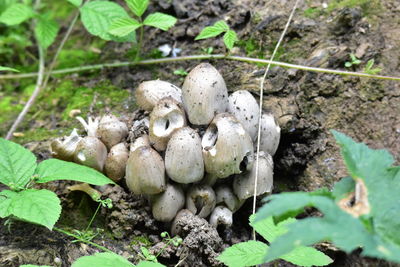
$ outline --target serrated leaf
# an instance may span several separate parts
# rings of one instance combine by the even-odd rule
[[[289,218],[283,221],[282,221],[275,225],[275,224],[272,217],[268,217],[263,219],[256,222],[255,221],[256,214],[254,214],[249,217],[250,224],[255,230],[258,233],[265,239],[269,242],[273,242],[277,237],[282,235],[286,233],[288,231],[287,226],[287,225],[296,221],[297,220],[293,218]]]
[[[82,0],[66,0],[69,2],[74,5],[74,6],[79,7],[82,5]]]
[[[129,18],[119,18],[115,20],[111,23],[111,24],[108,32],[113,35],[120,37],[126,36],[127,35],[131,33],[141,26],[142,26],[142,24],[136,20]]]
[[[174,17],[163,13],[157,12],[156,12],[147,16],[144,21],[143,24],[149,26],[155,27],[160,29],[166,31],[174,25],[177,21],[178,20]]]
[[[56,37],[59,30],[59,27],[56,21],[48,19],[42,17],[38,17],[37,23],[34,30],[35,31],[35,35],[38,41],[40,46],[45,50],[54,42]]]
[[[217,36],[225,31],[221,29],[213,26],[209,26],[207,27],[206,27],[201,31],[199,35],[196,36],[195,40],[198,40],[210,38]]]
[[[19,70],[12,68],[8,67],[0,66],[0,71],[6,71],[19,72]]]
[[[149,2],[148,0],[125,0],[127,4],[130,9],[136,16],[141,17],[146,10],[148,6]]]
[[[10,26],[15,25],[17,25],[27,20],[32,17],[33,17],[34,13],[33,9],[29,6],[24,4],[19,3],[15,3],[7,8],[0,16],[0,22],[1,22]]]
[[[109,28],[111,24],[115,19],[122,18],[129,18],[129,16],[123,8],[119,5],[113,2],[105,1],[100,1],[98,0],[89,2],[80,8],[81,15],[81,19],[84,25],[88,32],[105,40],[125,41],[125,39],[121,40],[108,33]],[[132,39],[131,35],[129,40]]]
[[[71,267],[86,267],[91,266],[112,267],[133,267],[134,265],[124,258],[114,253],[105,252],[103,253],[97,253],[93,255],[89,256],[84,256],[79,258],[73,263]]]
[[[349,193],[354,191],[355,185],[355,184],[354,180],[350,177],[345,177],[340,180],[340,181],[336,183],[332,192],[332,194],[334,197],[336,201],[337,201],[344,198],[344,197],[348,196]]]
[[[45,189],[40,190],[34,189],[29,189],[22,191],[13,196],[12,201],[10,208],[11,210],[11,214],[18,218],[29,222],[38,224],[46,227],[51,230],[58,219],[61,213],[61,207],[59,199],[55,193]]]
[[[221,20],[220,20],[216,22],[215,22],[213,26],[218,29],[221,29],[223,31],[228,31],[229,29],[229,27],[225,21]]]
[[[99,172],[94,169],[74,163],[60,160],[56,159],[50,159],[43,161],[39,164],[35,173],[38,176],[36,182],[41,183],[45,183],[50,181],[61,180],[70,180],[82,182],[94,185],[114,184],[114,182]]]
[[[221,255],[216,258],[225,264],[230,267],[238,267],[251,266],[260,264],[264,263],[264,256],[268,250],[268,246],[261,242],[253,240],[249,241],[236,244],[224,250]]]
[[[226,47],[230,50],[233,48],[234,44],[238,39],[235,31],[231,30],[229,30],[224,34],[223,39],[224,43]]]
[[[17,189],[22,188],[30,181],[33,174],[37,165],[36,162],[36,158],[33,153],[26,149],[20,145],[10,141],[0,138],[0,182],[8,186],[13,189],[13,188]]]
[[[135,266],[138,267],[165,267],[165,265],[155,262],[147,261],[141,261]]]
[[[12,200],[17,194],[16,192],[8,190],[4,190],[0,192],[0,218],[4,218],[10,216],[12,212],[11,208]]]

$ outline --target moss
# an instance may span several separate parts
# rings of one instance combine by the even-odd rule
[[[350,8],[359,7],[362,9],[364,17],[365,16],[375,15],[378,13],[382,10],[382,8],[379,0],[335,0],[330,2],[327,9],[326,10],[327,12],[331,12],[334,10],[344,8]]]
[[[321,9],[313,7],[310,7],[303,11],[303,15],[308,18],[312,18],[311,19],[318,17],[321,13]]]

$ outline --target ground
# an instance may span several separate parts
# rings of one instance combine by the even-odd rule
[[[373,148],[386,148],[400,161],[400,82],[348,77],[273,67],[265,83],[264,109],[274,113],[282,129],[281,143],[275,156],[275,193],[298,190],[310,191],[324,186],[329,188],[346,174],[338,149],[330,132],[331,128],[340,131]],[[373,59],[383,75],[400,76],[400,8],[396,0],[342,0],[326,1],[301,1],[275,60],[298,64],[342,70],[351,52],[363,62],[349,70],[362,71],[367,61]],[[65,135],[79,126],[72,113],[80,109],[81,115],[111,112],[126,119],[131,117],[136,108],[133,92],[139,83],[145,80],[160,78],[181,86],[182,78],[172,72],[177,69],[191,70],[199,61],[186,61],[153,66],[112,68],[53,77],[18,130],[24,135],[13,139],[35,152],[41,159],[49,157],[49,143],[53,138]],[[202,28],[222,18],[237,32],[240,40],[232,54],[268,59],[285,25],[294,2],[293,0],[271,1],[236,0],[232,1],[213,0],[207,1],[194,0],[176,1],[151,1],[150,10],[158,10],[178,16],[178,24],[168,33],[148,29],[143,52],[147,57],[159,56],[155,48],[166,43],[182,49],[181,55],[199,54],[211,46],[216,53],[225,53],[221,39],[198,41],[193,40]],[[153,220],[145,199],[134,196],[124,187],[105,186],[99,189],[114,201],[114,208],[110,210],[103,209],[94,226],[104,229],[94,240],[136,262],[141,245],[157,252],[162,246],[159,234],[170,227]],[[21,222],[14,222],[9,229],[0,221],[0,266],[18,266],[23,263],[46,264],[57,266],[68,266],[78,257],[94,253],[97,249],[84,244],[72,243],[64,235]],[[199,218],[187,218],[186,225],[191,225],[183,232],[184,245],[178,248],[170,247],[159,258],[162,263],[172,266],[182,259],[181,266],[218,266],[215,256],[227,246],[250,238],[251,232],[246,219],[250,215],[251,203],[246,203],[239,213],[235,215],[233,228],[215,230]],[[84,31],[81,25],[77,25],[56,67],[63,68],[96,63],[133,60],[132,45],[99,41]],[[0,136],[4,135],[33,90],[34,79],[0,80]],[[97,205],[83,194],[68,192],[65,181],[49,185],[63,199],[63,214],[57,226],[83,229]],[[210,62],[221,72],[230,91],[245,89],[257,94],[263,71],[262,66],[232,61],[216,60]],[[336,260],[332,266],[383,266],[389,263],[359,257],[357,251],[348,256],[329,247],[324,250]],[[37,63],[29,58],[19,58],[15,55],[9,62],[29,63],[23,71],[34,71]],[[69,10],[63,10],[65,18],[61,23],[65,32],[70,19]],[[279,262],[276,266],[283,266],[287,263]],[[36,50],[29,47],[30,54]]]

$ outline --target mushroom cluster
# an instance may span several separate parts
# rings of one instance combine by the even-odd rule
[[[155,80],[142,82],[135,92],[137,104],[148,116],[140,121],[134,121],[131,131],[141,123],[146,125],[146,131],[140,136],[128,139],[128,126],[113,115],[106,115],[101,118],[84,120],[79,118],[87,133],[87,137],[80,137],[75,130],[67,137],[55,140],[52,144],[52,152],[55,157],[76,162],[99,170],[115,181],[125,178],[127,187],[135,194],[147,195],[151,202],[154,219],[164,222],[171,222],[183,208],[203,218],[209,218],[209,222],[215,226],[221,224],[232,225],[232,214],[240,208],[244,201],[254,195],[256,169],[255,158],[255,150],[259,119],[259,105],[251,93],[245,90],[236,91],[229,96],[224,79],[214,67],[206,62],[197,66],[187,75],[181,89],[166,81]],[[273,156],[277,149],[280,137],[280,129],[271,113],[264,113],[261,118],[261,132],[257,189],[256,196],[271,192],[273,183]]]

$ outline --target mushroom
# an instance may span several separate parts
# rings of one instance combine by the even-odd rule
[[[180,225],[180,221],[186,217],[189,216],[193,216],[193,213],[187,209],[181,209],[176,215],[171,225],[171,234],[172,236],[181,235],[182,233],[182,226]]]
[[[60,138],[56,138],[51,144],[51,153],[53,157],[63,160],[68,161],[73,161],[74,155],[78,142],[82,139],[78,134],[76,129],[73,129],[73,130],[69,136],[67,136]]]
[[[128,129],[127,125],[119,120],[113,115],[109,114],[102,117],[99,124],[97,131],[97,135],[101,141],[105,144],[108,149],[121,142],[128,134]]]
[[[257,183],[257,196],[261,195],[265,193],[269,193],[272,191],[273,183],[273,161],[271,155],[260,150],[259,157],[259,167]],[[234,176],[233,187],[234,192],[239,199],[242,200],[252,197],[254,194],[254,190],[256,171],[256,164],[254,164],[252,170],[248,172]]]
[[[232,93],[229,97],[229,106],[228,111],[242,124],[244,128],[249,134],[254,141],[257,135],[258,130],[259,112],[259,106],[256,100],[251,93],[246,90],[239,90]]]
[[[261,131],[260,146],[260,150],[264,151],[268,153],[272,156],[274,155],[278,147],[280,139],[280,132],[281,130],[274,117],[272,114],[266,113],[268,114],[263,114],[261,118]]]
[[[117,182],[122,179],[125,175],[126,165],[128,159],[129,153],[129,152],[124,143],[119,143],[111,148],[109,153],[105,162],[104,171],[105,169],[105,174],[115,182]]]
[[[88,136],[81,139],[77,145],[74,155],[74,162],[83,165],[90,167],[102,172],[107,156],[107,148],[97,137]]]
[[[159,101],[150,114],[150,119],[149,136],[150,142],[156,150],[160,151],[164,151],[171,136],[174,130],[178,129],[186,125],[186,121],[184,112],[179,103],[171,97],[167,97]]]
[[[129,189],[135,194],[157,194],[162,192],[165,190],[166,184],[165,169],[163,160],[161,156],[153,149],[149,146],[142,146],[131,152],[128,160],[126,166],[126,182]]]
[[[154,218],[159,221],[166,222],[171,222],[174,218],[179,210],[183,209],[185,202],[185,197],[184,193],[182,189],[179,185],[173,184],[167,184],[165,191],[159,194],[152,197],[152,213]]]
[[[97,137],[97,130],[99,125],[100,119],[97,117],[93,119],[93,118],[89,116],[88,119],[87,123],[82,117],[79,116],[75,118],[82,124],[84,128],[87,133],[87,136],[93,137]]]
[[[171,97],[178,102],[182,103],[182,94],[181,89],[174,85],[168,82],[160,80],[152,80],[150,81],[146,81],[141,83],[135,91],[136,102],[140,108],[147,111],[151,111],[154,107],[162,98],[167,97]]]
[[[184,127],[174,132],[169,141],[167,147],[165,154],[165,165],[166,171],[169,177],[176,182],[186,184],[199,181],[203,178],[204,172],[204,163],[202,153],[201,140],[197,132],[189,127]]]
[[[240,123],[231,114],[225,113],[221,113],[216,116],[206,131],[202,139],[203,154],[205,166],[207,172],[215,175],[220,178],[224,178],[234,174],[238,174],[243,171],[250,170],[253,164],[252,158],[253,152],[253,144],[251,138]]]
[[[232,211],[226,207],[224,206],[218,206],[213,210],[209,219],[209,223],[216,228],[219,224],[222,224],[227,226],[231,226],[233,221],[232,215]]]
[[[195,185],[188,190],[186,197],[186,208],[192,212],[193,214],[197,215],[202,218],[206,217],[211,213],[214,208],[216,204],[216,197],[214,191],[210,186],[204,185]]]
[[[135,139],[135,140],[130,146],[130,151],[131,153],[135,151],[138,148],[144,146],[150,146],[149,136],[147,135],[143,135],[139,137]]]
[[[222,204],[229,208],[232,212],[236,211],[241,207],[244,202],[244,201],[238,199],[238,198],[233,192],[233,191],[230,186],[229,186],[225,184],[221,184],[215,189],[216,199],[216,204]]]
[[[205,63],[201,63],[194,68],[186,77],[182,88],[183,104],[189,120],[193,125],[205,125],[209,124],[217,113],[226,112],[228,105],[228,95],[226,86],[223,78],[220,74],[211,64]]]

